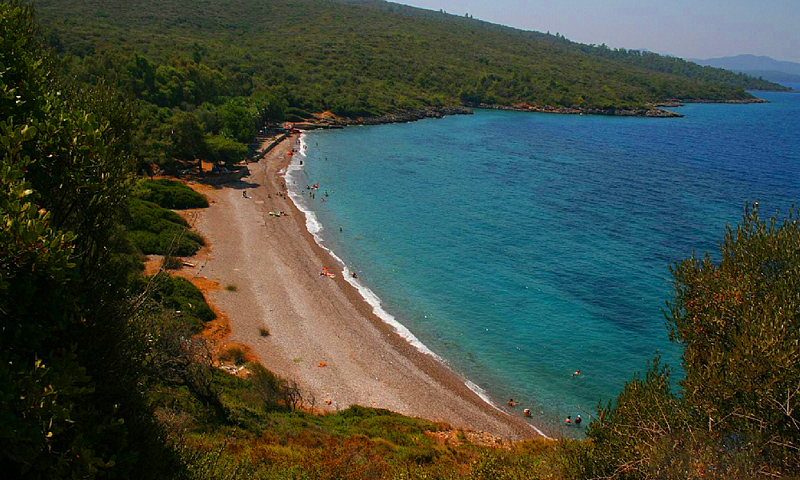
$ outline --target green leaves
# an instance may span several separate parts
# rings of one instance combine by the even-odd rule
[[[642,381],[636,377],[627,384],[614,403],[598,409],[599,417],[586,432],[594,446],[588,459],[594,474],[619,478],[680,478],[690,471],[713,471],[724,478],[753,478],[758,475],[796,475],[800,466],[800,400],[800,224],[796,208],[781,220],[777,215],[765,221],[759,218],[757,205],[746,208],[740,225],[726,228],[717,262],[707,253],[702,259],[694,256],[671,267],[675,291],[667,312],[671,338],[684,346],[683,365],[686,374],[680,398],[671,393],[667,371],[659,369],[657,360]]]
[[[668,315],[672,337],[685,345],[684,362],[687,375],[683,383],[687,397],[709,420],[714,428],[723,431],[771,431],[788,443],[800,445],[800,430],[794,426],[798,420],[793,412],[800,406],[794,394],[800,387],[800,358],[797,347],[800,342],[800,232],[796,209],[781,221],[777,216],[765,221],[759,219],[757,205],[746,209],[742,222],[734,228],[729,227],[720,247],[720,262],[713,262],[707,254],[703,261],[693,257],[674,266],[675,294]]]

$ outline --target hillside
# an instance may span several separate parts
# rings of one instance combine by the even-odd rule
[[[364,2],[367,6],[317,0],[260,2],[253,0],[239,0],[225,5],[210,1],[171,0],[114,2],[66,0],[41,0],[35,4],[50,43],[90,74],[103,75],[115,69],[121,83],[131,83],[126,66],[137,52],[158,68],[164,64],[178,71],[170,78],[156,78],[155,89],[169,89],[160,103],[170,106],[216,99],[210,92],[195,92],[202,82],[185,83],[179,75],[194,68],[206,70],[211,79],[204,82],[226,85],[220,95],[245,96],[264,91],[280,91],[293,106],[311,110],[331,110],[345,116],[367,116],[428,106],[480,103],[510,105],[518,103],[609,109],[637,109],[666,100],[737,100],[753,98],[742,89],[755,87],[746,83],[701,76],[654,64],[655,55],[640,55],[571,43],[564,38],[492,25],[485,22],[381,2]],[[762,89],[782,87],[764,83]],[[174,94],[178,88],[189,95]]]
[[[767,56],[761,56],[744,54],[733,56],[704,59],[691,59],[691,61],[704,65],[736,71],[770,71],[779,71],[800,76],[800,63],[785,61],[779,61]]]
[[[773,82],[800,82],[800,63],[776,60],[767,56],[745,55],[736,55],[736,56],[702,59],[690,59],[690,61],[702,65],[725,69],[746,74],[755,77],[760,77]]]
[[[619,62],[657,72],[673,74],[697,80],[750,90],[773,91],[785,91],[786,87],[746,74],[731,73],[728,67],[697,62],[699,65],[677,57],[657,54],[648,50],[626,49],[611,49],[604,45],[590,45],[573,42],[558,34],[553,35],[534,31],[527,31],[491,23],[467,17],[395,4],[382,0],[336,0],[343,3],[358,5],[367,5],[385,12],[408,16],[435,19],[451,25],[466,25],[509,36],[521,37],[543,43],[572,52],[579,52],[589,55],[614,60]],[[706,64],[716,68],[704,68]]]

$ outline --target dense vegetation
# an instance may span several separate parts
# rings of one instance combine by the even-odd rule
[[[441,424],[355,406],[333,415],[312,414],[318,400],[257,364],[248,364],[249,377],[234,376],[217,367],[222,356],[238,366],[247,360],[243,349],[231,346],[220,357],[200,332],[216,315],[189,281],[162,273],[144,278],[134,226],[150,231],[164,222],[176,225],[166,239],[193,238],[178,215],[165,208],[201,207],[202,199],[173,182],[134,182],[139,143],[130,136],[131,113],[116,91],[101,82],[91,85],[60,82],[38,38],[29,7],[0,2],[0,426],[0,470],[5,478],[325,479],[360,478],[422,479],[741,478],[794,477],[800,475],[800,420],[797,415],[800,380],[800,223],[795,210],[784,221],[759,219],[757,209],[747,209],[740,225],[725,234],[719,262],[695,257],[673,266],[675,292],[667,311],[673,339],[683,344],[685,379],[676,393],[669,381],[669,372],[656,359],[644,375],[629,382],[614,402],[600,406],[598,419],[587,428],[588,441],[528,441],[497,447]],[[168,115],[197,115],[245,100],[228,100],[197,109],[178,107]],[[296,106],[291,115],[302,116],[307,111]]]
[[[159,179],[155,180],[142,180],[138,182],[133,191],[133,195],[142,200],[155,203],[164,208],[173,209],[183,209],[204,208],[209,206],[208,201],[200,194],[196,192],[186,185],[176,181],[167,179]]]
[[[176,213],[157,204],[136,198],[132,198],[127,202],[129,218],[126,223],[129,230],[129,237],[142,253],[149,254],[189,256],[195,253],[204,243],[203,239],[197,234],[188,230],[188,223]]]
[[[489,104],[588,108],[605,110],[650,108],[648,104],[669,100],[717,100],[753,98],[743,89],[784,89],[778,85],[752,78],[653,54],[577,44],[560,36],[517,30],[471,19],[378,1],[280,0],[238,0],[232,3],[207,0],[128,0],[120,3],[97,0],[37,0],[38,17],[44,26],[48,45],[62,56],[65,75],[87,85],[102,77],[138,101],[138,121],[134,141],[138,155],[173,170],[179,169],[171,160],[202,157],[221,162],[236,162],[248,155],[243,143],[250,142],[264,122],[308,119],[308,112],[330,111],[346,117],[369,116],[443,106]]]
[[[385,12],[407,16],[433,19],[450,24],[455,24],[480,28],[509,36],[514,36],[545,43],[563,49],[568,49],[574,52],[579,51],[586,54],[620,61],[626,64],[658,72],[672,74],[697,80],[750,90],[785,91],[790,89],[776,83],[751,76],[722,69],[705,67],[680,58],[661,55],[650,52],[623,48],[611,49],[604,45],[587,45],[570,41],[558,33],[554,34],[531,31],[526,31],[473,19],[471,16],[452,15],[442,11],[436,12],[392,3],[382,0],[337,0],[343,3],[373,7]],[[675,93],[669,96],[692,101],[692,97],[681,97],[681,94]]]

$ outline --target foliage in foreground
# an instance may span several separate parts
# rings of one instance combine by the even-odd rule
[[[766,221],[759,219],[757,207],[746,209],[741,223],[735,228],[728,228],[720,247],[720,261],[714,262],[709,254],[684,260],[672,267],[675,291],[668,313],[672,339],[684,345],[683,366],[686,373],[679,397],[670,391],[668,371],[661,369],[656,361],[644,378],[629,382],[614,403],[600,409],[599,419],[586,431],[593,447],[589,462],[595,475],[619,478],[685,478],[687,472],[698,477],[708,473],[716,478],[765,478],[769,476],[797,476],[800,472],[800,400],[800,349],[800,223],[795,209],[782,221],[776,216]]]
[[[170,457],[137,392],[138,365],[124,297],[127,277],[135,272],[135,251],[127,242],[119,223],[132,163],[128,154],[125,110],[101,84],[91,91],[76,92],[57,84],[41,51],[29,6],[0,2],[0,133],[0,367],[0,471],[9,478],[90,478],[114,472],[124,475],[136,466],[140,474],[157,479],[159,470],[170,463]],[[138,455],[148,459],[148,464],[137,462]]]

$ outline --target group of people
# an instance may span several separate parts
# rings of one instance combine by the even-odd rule
[[[582,422],[582,418],[581,415],[577,415],[576,419],[572,419],[571,415],[568,415],[565,420],[565,425],[570,426],[574,425],[576,426],[580,426]],[[523,410],[523,415],[526,417],[531,417],[532,415],[531,411],[528,407]],[[518,402],[514,401],[513,398],[510,398],[507,403],[508,406],[513,407],[517,406]],[[573,372],[571,376],[573,378],[581,376],[581,371],[578,369]]]
[[[565,425],[570,426],[574,425],[576,426],[580,426],[582,422],[582,418],[580,414],[573,420],[571,416],[572,415],[568,415],[565,420]],[[523,410],[523,415],[526,417],[531,417],[532,415],[531,411],[528,407]],[[511,398],[507,403],[509,406],[514,407],[519,404]]]
[[[579,414],[573,421],[570,415],[567,416],[565,420],[565,424],[566,426],[570,426],[574,424],[576,426],[580,426],[582,419],[581,415]]]
[[[318,182],[313,185],[306,185],[306,189],[307,189],[309,197],[313,199],[317,198],[316,197],[316,193],[318,192],[319,188],[319,182]],[[325,190],[324,195],[325,198],[321,198],[321,202],[325,202],[327,197],[329,197],[329,192]]]

